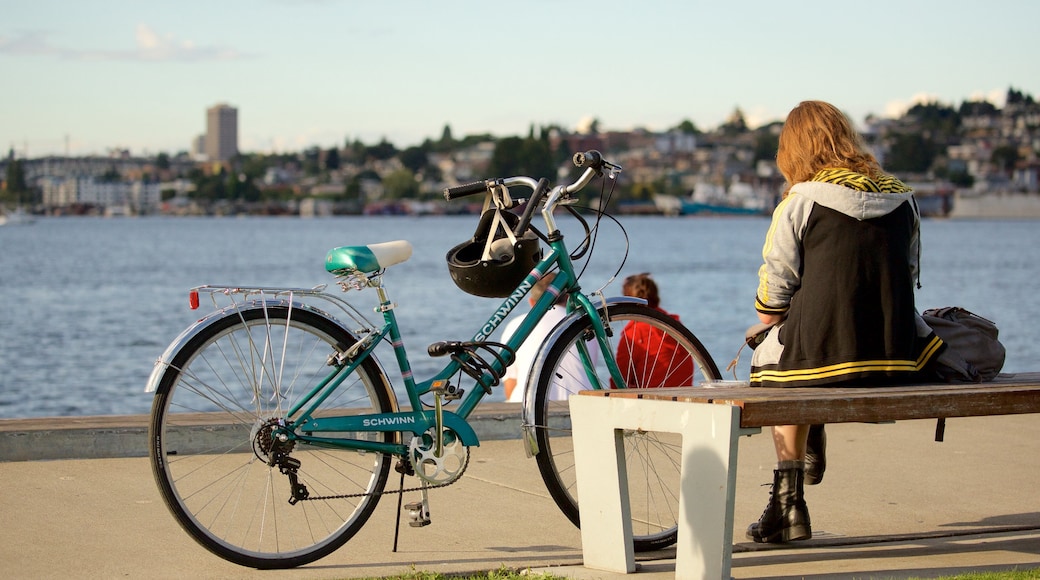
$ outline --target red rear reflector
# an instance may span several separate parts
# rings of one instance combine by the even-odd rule
[[[193,290],[189,292],[189,304],[191,309],[194,310],[199,308],[199,294],[197,290]]]

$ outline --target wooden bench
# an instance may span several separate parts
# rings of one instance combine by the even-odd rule
[[[620,573],[633,573],[635,565],[623,443],[625,429],[677,433],[682,435],[682,457],[675,573],[677,578],[730,578],[732,551],[734,494],[739,436],[758,434],[763,426],[853,422],[877,423],[916,419],[1040,413],[1040,373],[1001,374],[995,381],[981,384],[937,384],[876,388],[757,388],[743,387],[584,391],[570,399],[578,495],[581,503],[581,531],[584,567]],[[942,437],[940,420],[937,439]]]

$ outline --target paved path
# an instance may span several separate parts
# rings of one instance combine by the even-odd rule
[[[365,529],[344,547],[323,560],[295,570],[263,573],[224,562],[194,543],[176,524],[158,495],[146,457],[0,462],[0,558],[6,578],[357,578],[390,576],[416,570],[446,573],[471,572],[507,567],[536,569],[574,578],[621,578],[581,567],[580,533],[562,516],[546,493],[533,460],[526,459],[519,440],[490,440],[473,450],[470,469],[458,484],[431,492],[432,525],[418,529],[402,524],[398,552],[392,552],[396,505],[395,497],[386,497]],[[970,570],[1040,569],[1040,495],[1035,490],[1040,467],[1040,421],[1035,415],[947,420],[946,442],[934,443],[934,421],[910,421],[886,425],[829,425],[829,470],[823,483],[807,490],[815,539],[780,547],[751,544],[743,539],[743,528],[758,517],[766,502],[773,463],[770,440],[763,435],[743,439],[740,443],[733,573],[734,578],[924,578]],[[638,579],[674,577],[672,552],[642,555]]]

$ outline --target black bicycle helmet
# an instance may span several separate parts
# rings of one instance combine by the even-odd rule
[[[505,231],[514,229],[519,222],[519,216],[510,212],[497,209],[489,209],[483,213],[473,237],[451,249],[445,256],[453,282],[462,290],[471,295],[494,298],[503,298],[509,296],[529,273],[541,258],[540,241],[533,232],[528,231],[513,240]]]

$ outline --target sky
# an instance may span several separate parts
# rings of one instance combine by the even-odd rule
[[[447,125],[456,138],[471,134],[527,135],[531,127],[557,125],[573,130],[594,119],[606,130],[666,130],[688,119],[702,129],[716,128],[739,107],[751,126],[780,120],[803,99],[822,99],[834,103],[859,124],[867,115],[898,116],[917,101],[954,105],[981,98],[1002,107],[1009,86],[1040,98],[1040,2],[1029,0],[885,0],[861,1],[654,0],[593,2],[462,0],[76,0],[0,0],[0,146],[24,156],[105,154],[123,148],[138,156],[186,151],[205,130],[205,109],[222,102],[238,108],[239,150],[249,153],[294,152],[315,146],[330,148],[356,139],[371,145],[385,139],[402,149],[440,136]]]

